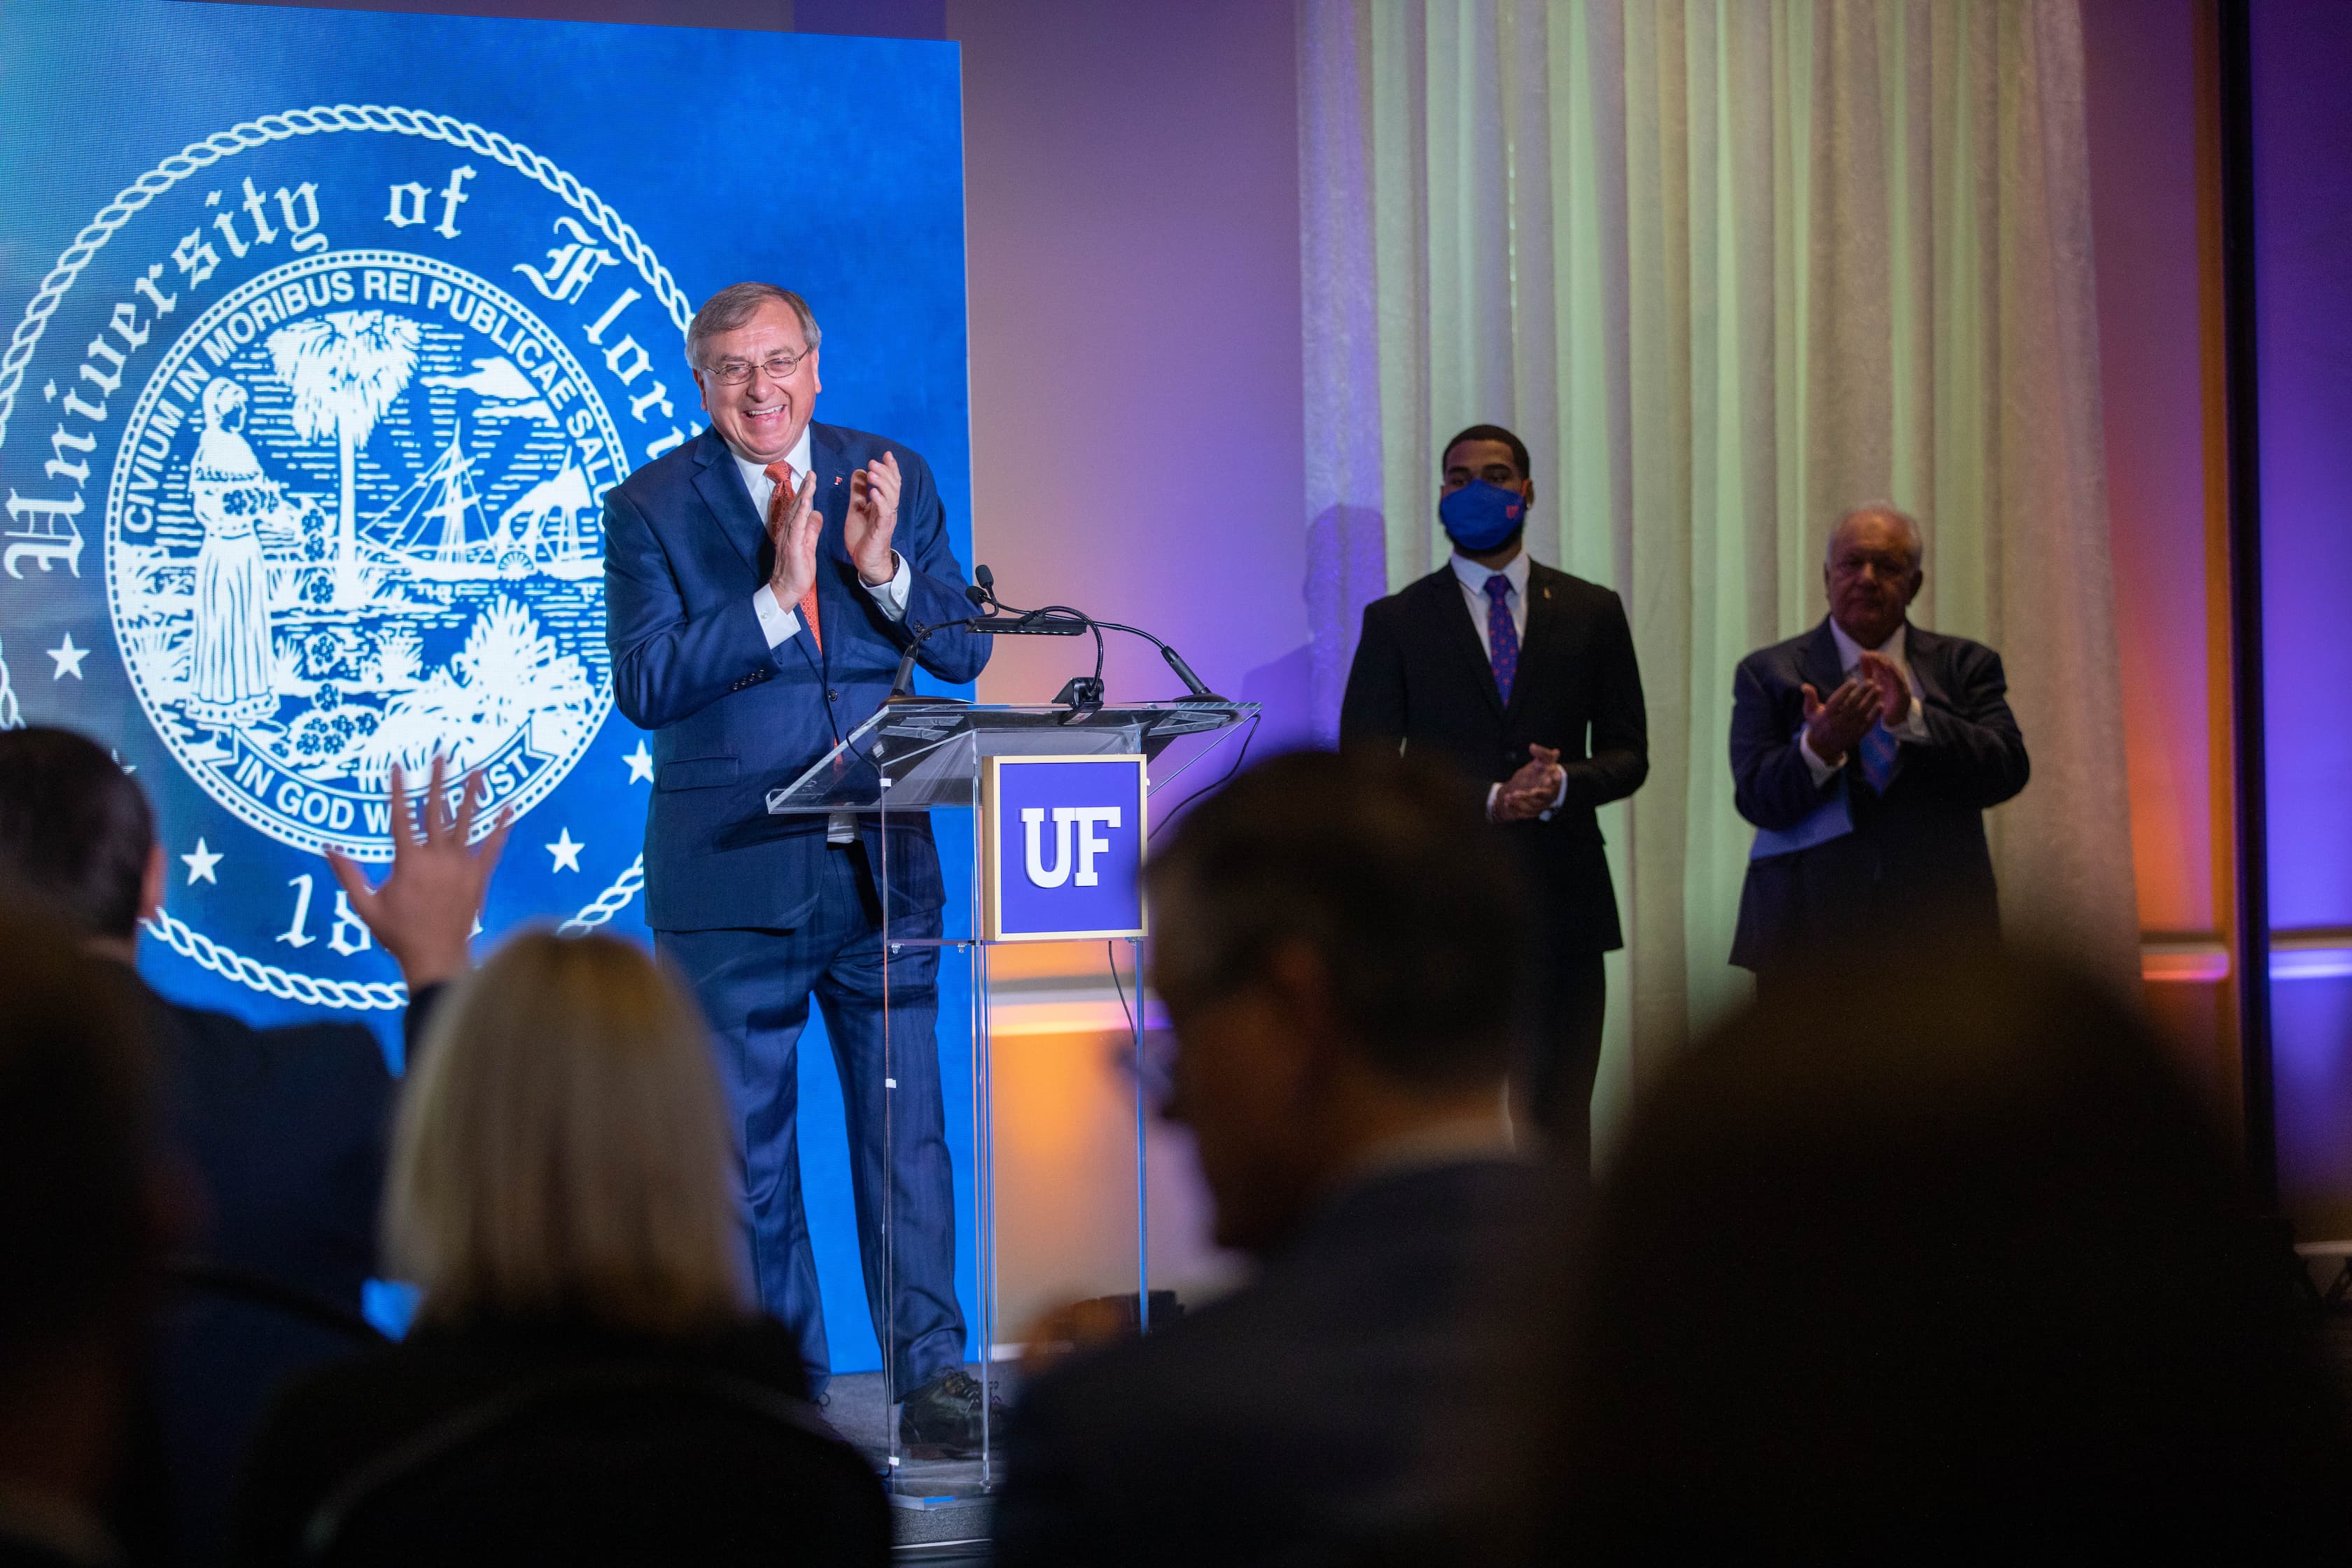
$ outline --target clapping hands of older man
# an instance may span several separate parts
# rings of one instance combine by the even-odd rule
[[[1900,727],[1909,717],[1913,698],[1909,684],[1901,668],[1877,651],[1864,650],[1853,673],[1854,679],[1870,682],[1880,699],[1878,721],[1891,729]]]
[[[1823,700],[1810,683],[1801,687],[1806,742],[1822,763],[1836,765],[1878,721],[1885,700],[1876,681],[1857,675],[1848,679]]]

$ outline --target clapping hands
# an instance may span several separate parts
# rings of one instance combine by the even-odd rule
[[[1529,760],[1498,788],[1491,809],[1495,821],[1512,822],[1534,819],[1553,807],[1566,776],[1559,750],[1531,744]]]
[[[1878,652],[1863,651],[1853,672],[1853,679],[1868,680],[1874,685],[1880,698],[1879,721],[1891,728],[1900,725],[1908,718],[1913,695],[1900,668]]]
[[[1805,734],[1814,754],[1824,763],[1834,765],[1876,724],[1900,725],[1909,714],[1913,696],[1900,668],[1878,653],[1865,650],[1846,679],[1824,700],[1811,684],[1801,686]]]
[[[893,454],[886,451],[882,456],[852,474],[850,500],[845,524],[845,543],[864,584],[872,588],[889,583],[896,574],[892,543],[902,479]]]
[[[823,514],[813,506],[817,477],[812,468],[789,493],[789,501],[769,524],[768,531],[773,549],[773,563],[769,586],[780,608],[790,611],[800,604],[815,584],[817,546],[824,524]]]

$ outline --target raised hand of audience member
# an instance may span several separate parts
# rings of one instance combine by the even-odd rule
[[[1878,721],[1885,699],[1876,681],[1852,676],[1823,700],[1810,683],[1801,687],[1806,737],[1814,754],[1823,763],[1836,765]]]
[[[459,804],[453,812],[446,787],[446,761],[436,753],[418,832],[410,813],[403,770],[395,763],[390,773],[390,813],[394,850],[392,868],[382,884],[372,888],[361,868],[344,851],[328,847],[326,858],[354,913],[399,963],[412,993],[455,977],[470,966],[469,941],[513,818],[511,806],[501,808],[494,826],[478,847],[469,843],[486,786],[478,771],[467,776]]]

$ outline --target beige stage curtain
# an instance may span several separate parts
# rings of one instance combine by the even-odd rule
[[[2137,977],[2137,953],[2099,413],[2080,20],[2074,0],[1303,0],[1300,15],[1303,282],[1317,702],[1334,716],[1363,600],[1431,570],[1446,553],[1434,517],[1436,442],[1474,420],[1505,422],[1529,440],[1539,496],[1529,537],[1536,556],[1620,590],[1630,607],[1649,703],[1653,767],[1646,787],[1607,823],[1631,945],[1614,972],[1603,1100],[1614,1099],[1747,987],[1726,962],[1750,831],[1735,812],[1726,752],[1732,668],[1746,652],[1819,622],[1826,529],[1845,506],[1887,498],[1921,518],[1929,547],[1918,623],[1988,641],[2003,654],[2035,771],[2027,793],[1990,818],[2006,918],[2012,931],[2059,935],[2121,981]],[[1900,1010],[1899,953],[1861,1001]]]

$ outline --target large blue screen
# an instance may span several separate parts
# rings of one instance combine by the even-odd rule
[[[383,773],[446,750],[520,814],[485,916],[485,939],[532,920],[643,933],[639,854],[650,773],[646,738],[614,710],[604,644],[599,507],[609,485],[701,427],[682,338],[695,304],[730,281],[761,278],[802,291],[824,327],[822,418],[898,437],[930,459],[960,560],[971,563],[959,65],[951,44],[109,0],[10,0],[0,16],[0,723],[66,723],[112,745],[153,797],[172,874],[163,921],[144,944],[149,976],[172,995],[272,1023],[333,1008],[386,1026],[401,1003],[395,969],[343,909],[320,846],[387,856]],[[816,1022],[803,1047],[803,1152],[835,1355],[844,1369],[875,1364],[850,1225],[837,1086]],[[963,1184],[969,1067],[950,1041],[949,1124]]]

